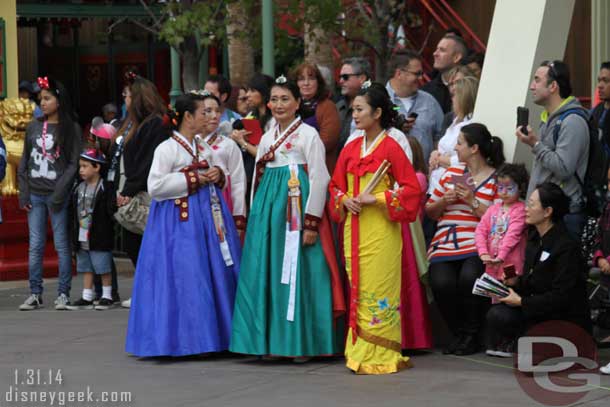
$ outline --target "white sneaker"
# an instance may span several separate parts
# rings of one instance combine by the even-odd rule
[[[70,303],[69,298],[65,295],[67,294],[61,293],[57,298],[54,303],[55,303],[55,309],[58,310],[65,310],[69,309],[67,307]]]
[[[32,310],[44,307],[42,303],[42,297],[38,294],[31,294],[24,302],[24,303],[19,306],[19,310],[26,311]]]
[[[130,308],[131,306],[131,298],[127,299],[129,300],[125,300],[121,302],[121,306],[124,308]]]
[[[485,353],[486,353],[487,356],[498,356],[497,353],[498,351],[495,349],[487,349]]]
[[[610,363],[607,364],[607,365],[600,368],[600,372],[603,374],[608,375],[610,375]]]

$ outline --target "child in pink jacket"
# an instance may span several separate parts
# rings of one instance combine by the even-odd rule
[[[501,281],[506,278],[505,269],[513,269],[516,275],[522,275],[526,242],[525,203],[519,199],[525,195],[529,177],[526,168],[521,164],[505,164],[497,171],[497,193],[501,201],[489,207],[481,219],[476,229],[475,238],[476,245],[480,259],[486,266],[486,273]]]

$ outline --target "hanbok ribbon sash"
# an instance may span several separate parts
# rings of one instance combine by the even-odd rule
[[[197,163],[199,161],[198,157],[192,147],[187,144],[179,137],[174,134],[172,137],[175,141],[185,149],[193,159],[193,163]]]
[[[222,215],[222,209],[219,197],[218,196],[215,185],[209,183],[211,208],[212,212],[215,229],[218,237],[221,252],[226,266],[231,266],[234,264],[226,237],[226,230]]]
[[[276,135],[278,137],[275,142],[271,145],[269,149],[256,163],[256,178],[254,188],[255,192],[261,180],[265,170],[266,164],[275,160],[275,152],[286,140],[290,136],[295,132],[302,123],[303,122],[299,119],[290,127],[280,136],[279,136],[279,129],[280,128],[276,128]]]
[[[300,242],[300,236],[302,228],[301,194],[300,183],[298,178],[299,170],[298,164],[292,164],[289,166],[290,174],[290,178],[288,182],[288,192],[287,211],[286,228],[281,283],[285,285],[289,284],[289,296],[287,314],[286,320],[290,321],[294,321],[296,294],[296,283]]]

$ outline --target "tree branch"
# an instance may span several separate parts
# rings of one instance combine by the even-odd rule
[[[136,19],[132,18],[128,18],[128,20],[129,20],[134,23],[134,24],[147,31],[158,36],[160,31],[158,30],[156,30],[140,22]]]
[[[154,27],[158,27],[161,25],[162,21],[156,17],[148,5],[144,0],[140,0],[140,4],[141,4],[152,19],[154,23],[153,24]]]
[[[433,31],[433,26],[431,23],[428,28],[428,32],[423,42],[422,41],[422,45],[418,52],[420,56],[423,52],[427,46],[428,43],[431,35]]]
[[[371,25],[373,20],[372,18],[367,12],[363,4],[363,1],[361,0],[356,0],[355,2],[357,6],[357,8],[363,18],[364,17]]]
[[[364,45],[369,48],[373,50],[375,54],[378,58],[382,58],[376,47],[372,44],[365,40],[357,38],[352,38],[347,36],[343,36],[344,40],[350,42],[358,43]]]
[[[126,17],[121,17],[116,21],[109,25],[108,30],[108,34],[112,33],[113,29],[117,26],[127,21],[129,19]]]

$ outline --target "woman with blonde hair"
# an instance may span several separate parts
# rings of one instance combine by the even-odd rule
[[[472,116],[476,100],[479,82],[477,78],[473,76],[468,76],[456,80],[453,84],[452,102],[453,112],[455,117],[443,136],[439,141],[437,150],[433,151],[430,156],[429,165],[430,173],[428,193],[431,193],[438,185],[440,179],[448,167],[459,164],[458,156],[454,150],[460,130],[464,126],[472,122]]]

